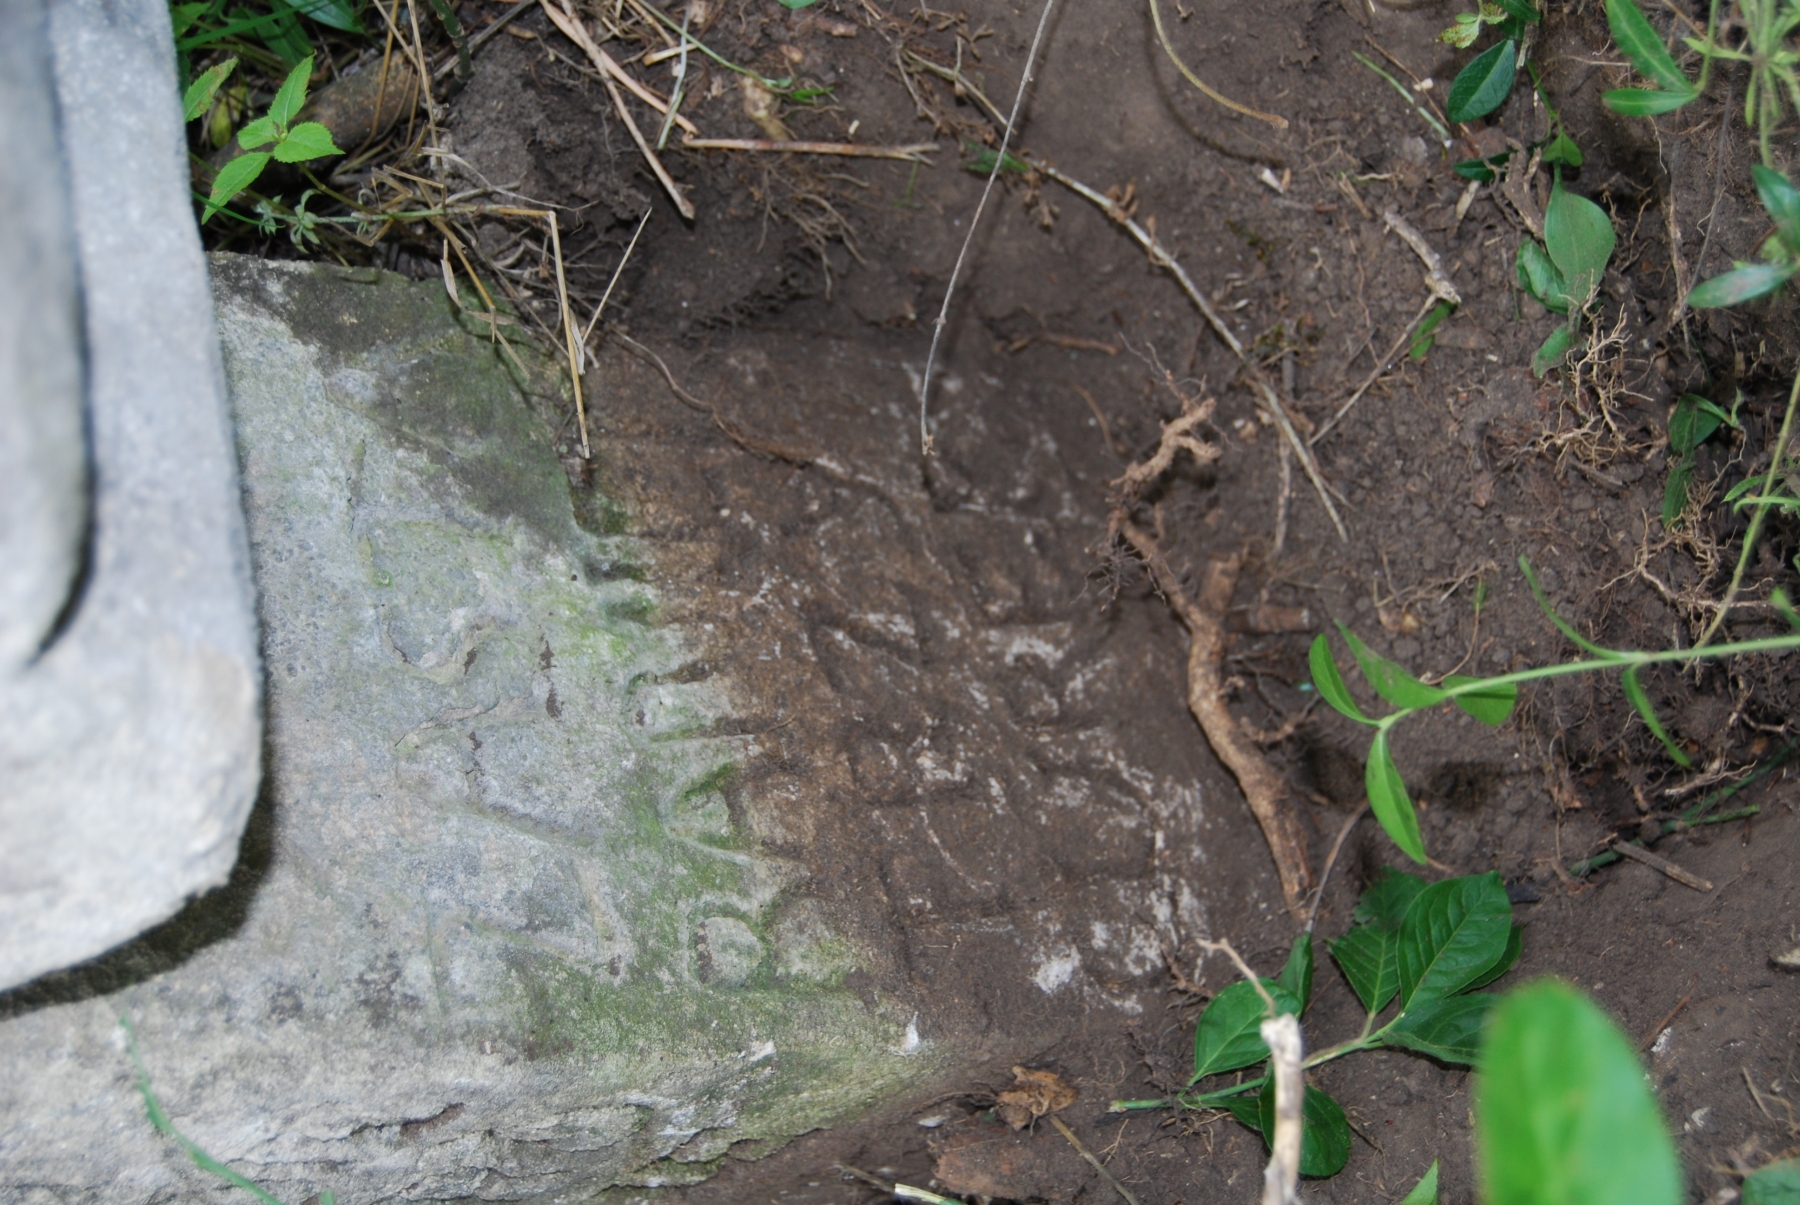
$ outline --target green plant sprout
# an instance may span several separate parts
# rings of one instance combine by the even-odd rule
[[[1729,414],[1706,397],[1690,393],[1678,399],[1668,423],[1670,469],[1665,488],[1662,512],[1663,528],[1671,530],[1679,525],[1688,504],[1690,489],[1697,461],[1697,449],[1723,425],[1737,430],[1741,426],[1736,414],[1743,401],[1741,393]]]
[[[120,1015],[120,1024],[124,1032],[127,1051],[135,1072],[135,1086],[143,1099],[148,1119],[155,1129],[173,1139],[199,1168],[224,1179],[233,1185],[250,1193],[265,1205],[284,1205],[281,1201],[210,1155],[179,1131],[170,1120],[151,1087],[150,1080],[137,1048],[134,1029],[128,1016]],[[335,1205],[335,1194],[330,1190],[322,1190],[318,1195],[319,1205]]]
[[[1574,342],[1575,330],[1597,294],[1602,276],[1617,242],[1609,216],[1598,205],[1563,188],[1559,171],[1544,215],[1544,244],[1528,239],[1518,248],[1517,271],[1520,287],[1554,313],[1566,315],[1568,319],[1547,337],[1532,357],[1532,371],[1540,378],[1563,359]]]
[[[1692,760],[1671,738],[1644,692],[1639,676],[1646,667],[1749,654],[1800,650],[1800,618],[1782,591],[1774,591],[1772,603],[1794,628],[1794,634],[1706,646],[1650,652],[1607,648],[1585,638],[1551,607],[1527,558],[1521,557],[1518,564],[1541,608],[1557,629],[1589,657],[1488,678],[1447,675],[1440,686],[1429,686],[1401,666],[1372,652],[1346,625],[1337,625],[1367,683],[1397,710],[1376,718],[1365,714],[1352,697],[1335,662],[1326,633],[1317,635],[1308,654],[1313,683],[1322,698],[1343,716],[1376,729],[1366,764],[1365,787],[1373,813],[1396,845],[1419,864],[1427,860],[1415,810],[1390,750],[1390,733],[1403,719],[1447,701],[1490,727],[1506,722],[1516,701],[1518,685],[1528,682],[1583,673],[1619,671],[1625,696],[1674,760],[1688,768]]]
[[[1484,1018],[1495,997],[1476,991],[1508,971],[1520,954],[1520,927],[1512,922],[1511,905],[1499,876],[1492,873],[1445,880],[1434,884],[1389,868],[1363,893],[1353,914],[1354,926],[1328,949],[1367,1013],[1358,1036],[1308,1056],[1302,1065],[1308,1069],[1359,1050],[1402,1048],[1463,1066],[1476,1062]],[[1270,1058],[1259,1028],[1268,1011],[1264,991],[1279,1014],[1301,1016],[1311,999],[1315,956],[1310,933],[1300,934],[1279,976],[1256,985],[1242,979],[1221,990],[1206,1006],[1196,1027],[1194,1069],[1186,1090],[1169,1099],[1113,1101],[1109,1112],[1168,1107],[1222,1109],[1266,1137],[1273,1132],[1274,1092],[1270,1074],[1222,1088],[1195,1090],[1209,1077],[1241,1070]],[[1300,1173],[1312,1177],[1330,1176],[1342,1169],[1350,1154],[1351,1132],[1342,1109],[1327,1093],[1309,1085],[1304,1096]],[[1378,1028],[1381,1014],[1397,1000],[1400,1010]]]
[[[304,105],[314,59],[309,53],[287,76],[265,115],[250,122],[238,131],[238,142],[244,153],[229,162],[217,172],[201,221],[207,221],[256,181],[271,160],[284,163],[300,163],[344,153],[333,141],[330,131],[319,122],[294,123],[294,119]],[[234,57],[207,70],[188,87],[183,100],[185,120],[192,121],[207,113],[217,92],[238,62]],[[269,145],[269,151],[257,149]]]
[[[1493,25],[1501,34],[1503,39],[1472,59],[1452,81],[1445,107],[1446,115],[1452,122],[1469,122],[1492,113],[1505,102],[1514,84],[1518,67],[1524,60],[1523,44],[1528,27],[1541,21],[1541,15],[1532,0],[1481,0],[1479,12],[1459,14],[1456,23],[1439,36],[1442,40],[1465,49],[1474,43],[1484,25]]]

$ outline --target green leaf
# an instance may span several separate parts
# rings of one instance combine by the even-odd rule
[[[1309,662],[1313,684],[1320,696],[1333,708],[1350,719],[1366,724],[1375,722],[1364,715],[1351,696],[1332,655],[1326,633],[1320,633],[1312,643],[1309,653]]]
[[[1563,361],[1573,342],[1572,328],[1565,324],[1558,327],[1550,334],[1533,354],[1531,368],[1535,377],[1541,378]]]
[[[1489,685],[1462,694],[1450,696],[1452,702],[1459,708],[1480,721],[1491,726],[1498,726],[1507,720],[1517,699],[1517,685],[1512,683]],[[1485,681],[1481,679],[1462,675],[1447,675],[1442,685],[1453,688]]]
[[[1384,829],[1399,848],[1416,862],[1424,865],[1426,858],[1415,811],[1389,750],[1386,730],[1379,730],[1372,742],[1365,772],[1365,788],[1372,810]]]
[[[1672,111],[1689,103],[1697,97],[1699,93],[1692,91],[1677,92],[1626,88],[1610,90],[1603,93],[1602,99],[1606,106],[1622,116],[1633,117],[1652,116]]]
[[[1574,308],[1584,307],[1592,298],[1616,244],[1616,236],[1609,216],[1598,205],[1563,188],[1559,178],[1553,186],[1551,197],[1545,211],[1544,228],[1545,249],[1567,283],[1567,294]]]
[[[1776,587],[1771,593],[1771,605],[1796,631],[1800,633],[1800,612],[1796,610],[1785,591]]]
[[[1445,29],[1438,36],[1438,40],[1460,49],[1468,49],[1479,36],[1483,23],[1481,16],[1475,13],[1460,13],[1452,26]]]
[[[1314,950],[1311,934],[1303,931],[1295,941],[1287,961],[1277,979],[1278,984],[1288,991],[1300,1004],[1303,1012],[1309,1003],[1314,979]]]
[[[1695,466],[1691,456],[1681,458],[1672,466],[1666,483],[1662,507],[1662,522],[1665,529],[1673,530],[1678,524],[1687,507]]]
[[[1640,75],[1655,82],[1663,89],[1673,93],[1695,94],[1694,86],[1675,64],[1659,36],[1633,0],[1606,0],[1605,8],[1609,25],[1615,42],[1631,61]]]
[[[1529,0],[1499,0],[1500,6],[1513,17],[1525,23],[1536,23],[1541,19],[1541,15],[1535,5]]]
[[[1425,1175],[1398,1205],[1438,1205],[1438,1189],[1439,1163],[1435,1160]]]
[[[1692,767],[1692,761],[1675,743],[1663,725],[1643,689],[1638,677],[1638,666],[1634,665],[1627,668],[1622,675],[1622,685],[1626,696],[1651,731],[1661,742],[1672,758],[1684,767]]]
[[[819,0],[780,0],[781,4],[790,10],[799,10],[810,6]]]
[[[276,160],[286,163],[296,163],[345,153],[333,141],[330,131],[322,124],[315,122],[306,122],[293,127],[274,149],[273,154]]]
[[[211,106],[215,96],[220,87],[230,75],[239,61],[234,56],[210,68],[201,74],[186,91],[183,102],[184,112],[184,121],[192,121],[204,114]]]
[[[1453,306],[1447,301],[1440,301],[1427,314],[1415,330],[1411,340],[1409,351],[1410,358],[1416,362],[1424,359],[1434,343],[1434,331],[1452,311]]]
[[[1597,644],[1583,636],[1556,612],[1549,602],[1527,556],[1521,555],[1518,560],[1522,573],[1540,608],[1557,629],[1580,648],[1592,655],[1603,659],[1620,660],[1620,654]]]
[[[1479,159],[1458,161],[1452,168],[1455,174],[1462,178],[1483,183],[1491,183],[1497,179],[1497,173],[1487,160]]]
[[[1709,400],[1694,394],[1685,394],[1677,402],[1671,414],[1668,425],[1670,448],[1678,455],[1685,456],[1716,432],[1725,416]]]
[[[1413,901],[1427,886],[1426,882],[1417,876],[1388,867],[1382,867],[1374,882],[1362,893],[1352,913],[1353,919],[1357,924],[1374,926],[1391,931],[1397,931]]]
[[[179,40],[203,16],[213,7],[209,0],[199,0],[199,2],[179,4],[172,4],[170,8],[172,36]]]
[[[1501,106],[1513,86],[1516,69],[1517,44],[1509,38],[1497,44],[1474,59],[1461,70],[1452,83],[1446,107],[1447,117],[1454,122],[1468,122],[1487,115]]]
[[[1260,1135],[1262,1134],[1261,1113],[1259,1096],[1245,1093],[1225,1098],[1216,1105],[1231,1113],[1235,1119],[1248,1126]]]
[[[1790,253],[1800,253],[1800,192],[1780,173],[1761,164],[1754,164],[1751,168],[1752,177],[1765,209],[1776,224],[1779,237]]]
[[[1567,283],[1542,246],[1532,240],[1528,239],[1520,245],[1516,259],[1516,269],[1520,287],[1553,312],[1566,313],[1569,307]]]
[[[1387,1044],[1406,1048],[1453,1064],[1473,1065],[1480,1054],[1483,1023],[1497,996],[1476,993],[1437,999],[1408,1010],[1380,1033]]]
[[[1566,132],[1559,132],[1542,151],[1541,162],[1545,164],[1561,164],[1578,169],[1583,163],[1583,156],[1578,146]]]
[[[251,152],[240,156],[226,164],[217,174],[203,213],[202,222],[206,221],[252,183],[260,174],[271,158],[267,152]]]
[[[1447,697],[1444,692],[1421,682],[1401,666],[1374,653],[1345,625],[1339,621],[1337,626],[1353,654],[1365,678],[1381,698],[1401,708],[1416,709],[1433,706]]]
[[[1299,1170],[1301,1175],[1311,1177],[1329,1177],[1340,1171],[1348,1160],[1351,1146],[1351,1132],[1342,1109],[1330,1096],[1319,1089],[1306,1085],[1301,1113],[1303,1121]],[[1259,1113],[1259,1128],[1267,1143],[1275,1128],[1275,1089],[1272,1081],[1257,1098]]]
[[[1685,1199],[1680,1167],[1643,1070],[1627,1038],[1583,995],[1563,983],[1546,979],[1507,995],[1494,1009],[1481,1059],[1475,1095],[1478,1162],[1487,1205],[1676,1205]]]
[[[287,0],[291,7],[311,19],[329,27],[352,33],[363,32],[357,17],[355,6],[346,0]]]
[[[1401,1004],[1405,1010],[1464,990],[1504,957],[1512,921],[1511,906],[1498,873],[1443,880],[1424,889],[1411,904],[1401,925],[1398,952]]]
[[[1523,926],[1517,923],[1512,923],[1504,953],[1496,963],[1468,985],[1468,990],[1474,990],[1491,984],[1507,972],[1517,961],[1522,951],[1522,938]]]
[[[1000,162],[997,151],[990,148],[982,148],[971,146],[967,149],[975,152],[972,158],[964,165],[966,170],[980,176],[987,176],[994,173],[996,164]],[[1031,171],[1030,165],[1009,152],[1004,159],[1002,170],[1021,174]]]
[[[1260,1023],[1267,1018],[1267,1009],[1261,996],[1248,981],[1238,980],[1219,992],[1203,1011],[1196,1029],[1194,1073],[1190,1085],[1208,1075],[1240,1069],[1269,1057],[1268,1047],[1260,1035]],[[1276,1003],[1278,1013],[1298,1015],[1302,1009],[1299,1000],[1276,981],[1264,979],[1262,984]]]
[[[1792,265],[1779,263],[1746,264],[1739,262],[1734,269],[1703,282],[1690,292],[1687,303],[1694,308],[1716,308],[1734,305],[1772,293],[1788,280],[1797,269]]]
[[[1741,1205],[1800,1205],[1800,1160],[1790,1158],[1769,1164],[1745,1177],[1742,1187]]]
[[[264,116],[248,123],[238,132],[238,145],[245,150],[254,150],[277,140],[280,133],[271,118]]]
[[[1369,925],[1355,927],[1328,947],[1368,1014],[1380,1013],[1398,992],[1397,930]]]
[[[307,88],[314,62],[313,56],[309,54],[291,71],[271,102],[268,117],[278,129],[286,130],[305,103]]]

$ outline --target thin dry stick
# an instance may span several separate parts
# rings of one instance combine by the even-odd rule
[[[1625,842],[1614,842],[1610,847],[1614,853],[1640,862],[1676,881],[1697,891],[1709,892],[1714,888],[1710,881],[1695,875],[1674,863],[1642,848]]]
[[[658,113],[668,116],[671,106],[669,102],[641,83],[595,42],[570,7],[560,13],[545,0],[539,0],[547,14],[559,30],[585,52],[596,69],[603,75],[615,80]],[[672,119],[687,135],[698,135],[698,128],[687,118],[678,114]]]
[[[1305,932],[1311,933],[1323,900],[1323,893],[1340,852],[1350,834],[1369,806],[1365,798],[1345,822],[1333,844],[1320,876],[1312,904],[1308,912]]]
[[[1129,520],[1117,518],[1117,530],[1144,561],[1158,587],[1190,632],[1187,672],[1187,703],[1217,756],[1235,776],[1272,852],[1288,908],[1298,917],[1312,882],[1303,839],[1296,821],[1285,805],[1286,786],[1226,707],[1220,668],[1226,636],[1218,617],[1226,613],[1239,566],[1236,556],[1212,561],[1199,600],[1191,598],[1153,539]]]
[[[1303,1046],[1297,1018],[1289,1013],[1263,1021],[1260,1028],[1261,1036],[1270,1049],[1275,1095],[1275,1131],[1271,1145],[1271,1158],[1265,1170],[1262,1205],[1298,1205],[1297,1189],[1303,1132],[1304,1077],[1302,1068]]]
[[[1206,953],[1225,953],[1241,974],[1251,985],[1262,999],[1268,1012],[1273,1015],[1277,1009],[1272,996],[1263,984],[1262,978],[1255,973],[1228,940],[1215,941],[1199,938],[1196,942]]]
[[[1240,361],[1244,373],[1259,394],[1265,410],[1295,454],[1342,540],[1348,543],[1348,533],[1331,498],[1331,492],[1308,445],[1302,440],[1277,392],[1256,365],[1241,342],[1181,266],[1144,227],[1124,213],[1111,199],[1046,163],[1032,159],[1032,167],[1101,208],[1116,223],[1126,230],[1145,250],[1154,265],[1168,270],[1208,323]]]
[[[1060,1118],[1051,1113],[1048,1119],[1073,1147],[1079,1155],[1102,1176],[1128,1205],[1140,1205],[1138,1199],[1118,1181]]]
[[[1263,121],[1280,130],[1286,130],[1290,124],[1285,118],[1259,111],[1230,100],[1207,85],[1190,69],[1175,51],[1165,31],[1157,0],[1150,0],[1150,7],[1156,34],[1166,54],[1189,83],[1215,102],[1239,114]]]
[[[649,220],[653,210],[646,209],[613,274],[589,322],[582,332],[580,343],[585,355],[586,345],[620,278]]]
[[[1315,445],[1332,431],[1382,375],[1388,371],[1403,348],[1407,346],[1415,329],[1438,303],[1439,299],[1434,296],[1428,298],[1383,356],[1376,361],[1375,366],[1337,411],[1312,434],[1308,445]]]
[[[948,319],[948,311],[976,229],[994,186],[1006,161],[1008,149],[1029,84],[1049,17],[1054,6],[1054,0],[1044,0],[1042,12],[1032,41],[1011,112],[1005,124],[996,157],[971,220],[952,272],[934,328],[919,392],[919,423],[922,455],[932,455],[934,441],[928,429],[928,398],[937,350]]]
[[[714,149],[750,152],[793,153],[900,160],[930,164],[923,155],[942,149],[937,143],[884,146],[864,144],[787,140],[721,138],[684,138],[683,147],[689,149]]]
[[[1278,445],[1279,491],[1275,531],[1272,548],[1273,556],[1279,557],[1283,552],[1287,535],[1290,502],[1292,493],[1292,456],[1288,445],[1284,442]]]
[[[556,212],[552,210],[546,215],[552,240],[555,262],[559,304],[566,343],[572,386],[581,435],[581,453],[584,460],[591,456],[587,418],[581,380],[582,358],[579,351],[573,315],[569,305],[564,273],[564,264],[560,242],[559,225]]]

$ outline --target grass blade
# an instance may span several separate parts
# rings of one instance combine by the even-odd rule
[[[1651,731],[1661,742],[1672,758],[1684,767],[1691,768],[1692,761],[1675,743],[1663,725],[1643,689],[1638,677],[1638,666],[1634,665],[1627,668],[1622,675],[1622,683],[1625,694]]]
[[[1630,117],[1646,117],[1673,111],[1695,100],[1699,93],[1690,91],[1680,92],[1626,88],[1603,92],[1602,99],[1606,106],[1620,115]]]
[[[1750,264],[1740,263],[1732,270],[1703,282],[1692,290],[1688,298],[1688,305],[1693,308],[1717,308],[1731,306],[1772,293],[1791,277],[1797,269],[1785,263],[1766,263]]]
[[[1594,656],[1610,660],[1623,660],[1621,654],[1596,644],[1582,635],[1562,618],[1551,606],[1528,559],[1522,555],[1519,559],[1520,567],[1537,602],[1547,617],[1559,631],[1584,651]]]

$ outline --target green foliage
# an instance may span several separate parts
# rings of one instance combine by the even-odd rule
[[[1764,262],[1753,264],[1738,261],[1732,270],[1703,282],[1691,291],[1687,303],[1694,308],[1714,308],[1734,305],[1774,292],[1800,270],[1800,192],[1782,174],[1757,163],[1750,170],[1762,204],[1775,226],[1775,234],[1762,245],[1761,253]]]
[[[1483,1020],[1494,997],[1469,992],[1509,968],[1518,955],[1519,941],[1504,888],[1495,874],[1449,879],[1429,887],[1417,877],[1387,869],[1365,890],[1353,913],[1353,928],[1328,947],[1367,1012],[1361,1035],[1306,1058],[1308,1068],[1358,1050],[1389,1048],[1412,1050],[1444,1061],[1468,1065],[1476,1060]],[[1273,1125],[1273,1078],[1268,1074],[1228,1087],[1194,1091],[1206,1077],[1242,1069],[1269,1056],[1259,1028],[1272,1011],[1252,983],[1238,980],[1218,993],[1203,1011],[1196,1028],[1194,1072],[1188,1090],[1173,1102],[1187,1107],[1223,1109],[1264,1135]],[[1347,1161],[1352,1135],[1341,1108],[1328,1094],[1309,1085],[1304,1102],[1301,1171],[1308,1176],[1334,1175]],[[1278,980],[1261,980],[1278,1014],[1300,1015],[1311,998],[1314,960],[1310,934],[1297,938]],[[1377,1018],[1399,996],[1403,1005],[1384,1027],[1376,1028]],[[1435,1175],[1428,1174],[1418,1201],[1435,1200]],[[1115,1102],[1114,1108],[1152,1107],[1170,1101]]]
[[[1683,1199],[1681,1176],[1673,1146],[1637,1058],[1624,1034],[1587,998],[1566,984],[1546,979],[1509,994],[1495,1006],[1479,1062],[1475,1110],[1480,1173],[1487,1205],[1674,1205]]]
[[[1744,1205],[1800,1205],[1800,1160],[1791,1158],[1772,1163],[1746,1176],[1743,1183],[1741,1200]]]
[[[1325,702],[1347,718],[1374,728],[1365,777],[1371,808],[1395,845],[1421,863],[1426,855],[1414,809],[1390,749],[1390,733],[1403,719],[1443,702],[1451,702],[1486,725],[1498,726],[1510,716],[1519,685],[1535,680],[1591,672],[1620,672],[1625,695],[1674,760],[1686,766],[1690,759],[1667,733],[1642,687],[1640,675],[1647,667],[1754,653],[1800,651],[1800,621],[1791,635],[1651,652],[1605,648],[1584,637],[1551,608],[1526,558],[1518,564],[1548,620],[1589,657],[1489,678],[1450,676],[1436,687],[1425,684],[1398,665],[1375,654],[1341,624],[1340,629],[1366,682],[1396,710],[1375,718],[1364,712],[1351,694],[1333,658],[1328,635],[1319,633],[1308,652],[1314,685]],[[1375,938],[1365,937],[1349,950],[1349,958],[1362,960],[1352,982],[1362,982],[1372,994],[1381,983]],[[1358,993],[1372,1009],[1371,996],[1358,986]],[[1799,491],[1790,502],[1800,512]],[[1798,465],[1789,481],[1800,476]]]
[[[1544,245],[1528,240],[1520,246],[1517,258],[1517,273],[1520,287],[1554,313],[1568,315],[1568,321],[1548,337],[1533,356],[1532,370],[1540,378],[1561,360],[1573,344],[1575,326],[1592,301],[1617,241],[1609,216],[1599,206],[1563,188],[1560,178],[1556,179],[1544,219]]]
[[[1436,329],[1454,308],[1449,301],[1440,301],[1428,311],[1413,333],[1409,348],[1409,357],[1416,362],[1423,361],[1434,344]]]
[[[1737,419],[1701,395],[1685,394],[1677,402],[1668,423],[1670,471],[1666,484],[1662,510],[1662,521],[1665,529],[1675,529],[1687,507],[1689,492],[1696,464],[1698,447],[1714,434],[1721,425],[1738,426]]]
[[[1439,1164],[1435,1160],[1425,1175],[1400,1203],[1400,1205],[1438,1205],[1438,1186]]]
[[[1699,95],[1699,88],[1689,80],[1674,62],[1660,38],[1633,0],[1606,0],[1606,13],[1614,41],[1641,75],[1657,84],[1657,89],[1626,88],[1607,91],[1602,101],[1614,111],[1626,116],[1647,116],[1671,111],[1688,103]]]
[[[256,61],[259,66],[276,73],[288,70],[312,54],[308,23],[355,35],[365,32],[359,15],[362,3],[351,0],[253,0],[247,5],[238,0],[193,0],[170,5],[170,14],[181,78],[187,80],[189,58],[197,52],[223,47]]]
[[[1494,26],[1503,39],[1477,56],[1460,71],[1452,83],[1446,105],[1446,115],[1454,122],[1467,122],[1483,117],[1499,108],[1512,89],[1519,63],[1519,44],[1526,26],[1540,20],[1541,16],[1532,0],[1480,0],[1478,12],[1458,14],[1455,24],[1441,33],[1439,39],[1465,50],[1473,45],[1484,26]]]
[[[322,124],[315,122],[293,123],[304,106],[313,63],[310,53],[289,73],[265,115],[246,124],[238,133],[239,146],[246,152],[229,161],[216,175],[202,215],[203,223],[251,186],[270,162],[299,163],[343,153]],[[236,60],[231,60],[203,74],[187,91],[183,106],[190,121],[204,113]],[[300,241],[300,227],[296,227],[296,242]]]
[[[134,1084],[144,1102],[147,1116],[153,1127],[176,1142],[198,1167],[251,1194],[265,1205],[284,1205],[281,1201],[227,1166],[212,1157],[175,1127],[153,1091],[135,1041],[135,1032],[128,1016],[121,1015],[120,1023],[125,1035],[127,1052],[135,1072]],[[335,1205],[335,1194],[328,1189],[318,1195],[319,1205]]]

